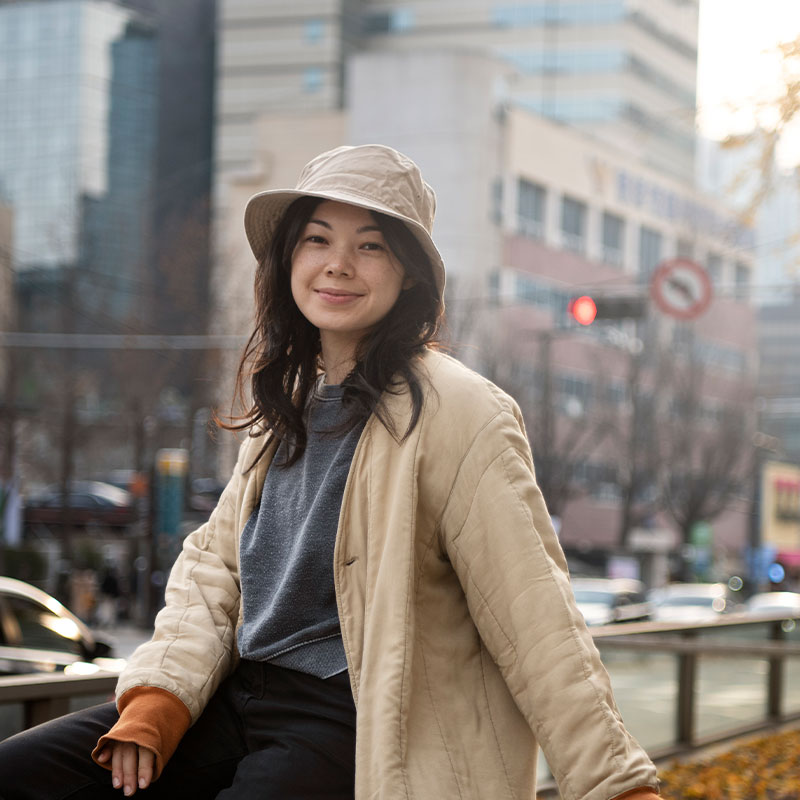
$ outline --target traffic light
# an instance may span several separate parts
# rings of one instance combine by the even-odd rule
[[[581,295],[570,299],[568,305],[568,311],[575,321],[582,325],[587,326],[596,320],[606,320],[639,319],[645,316],[647,311],[647,299],[643,296],[620,295],[616,296],[599,296]]]
[[[591,324],[597,316],[597,307],[595,302],[592,297],[585,295],[570,299],[568,306],[568,311],[578,323],[585,326]]]

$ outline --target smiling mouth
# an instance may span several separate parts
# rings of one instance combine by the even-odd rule
[[[316,289],[315,292],[324,299],[330,302],[344,302],[355,299],[362,296],[356,293],[333,289]]]

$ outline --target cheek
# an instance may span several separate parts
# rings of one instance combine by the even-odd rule
[[[290,288],[292,297],[297,305],[302,301],[303,292],[302,294],[302,270],[295,267],[293,262],[290,273]]]

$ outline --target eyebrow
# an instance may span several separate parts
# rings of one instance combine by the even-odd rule
[[[360,234],[368,232],[381,232],[380,228],[375,225],[366,225],[368,226],[363,226],[357,229],[356,233]],[[316,219],[310,219],[308,223],[313,223],[319,225],[328,229],[332,231],[332,226],[324,220]]]

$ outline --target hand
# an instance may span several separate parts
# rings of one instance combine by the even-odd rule
[[[111,762],[112,772],[112,784],[114,788],[122,788],[125,796],[130,796],[134,794],[137,788],[144,789],[150,785],[153,776],[155,756],[153,752],[147,748],[139,746],[131,742],[122,742],[110,741],[106,746],[97,756],[97,760],[101,763]]]

